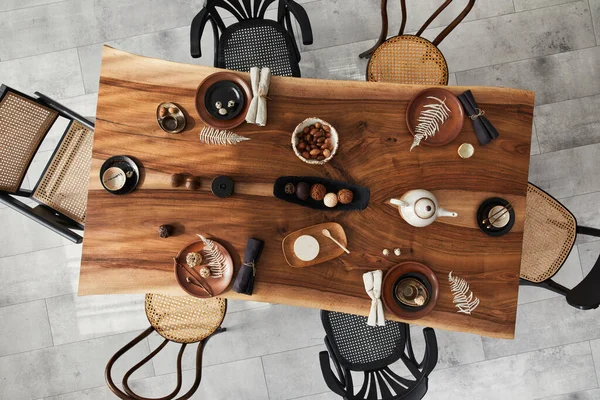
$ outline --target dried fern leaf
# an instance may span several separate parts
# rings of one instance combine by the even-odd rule
[[[202,130],[199,136],[200,142],[211,145],[234,145],[240,142],[245,141],[250,139],[227,130],[220,130],[210,127],[205,126]]]
[[[449,274],[448,279],[450,283],[450,289],[454,296],[453,302],[458,309],[457,313],[471,314],[479,304],[480,300],[473,294],[466,280],[460,277],[452,276],[452,270]]]
[[[225,256],[221,252],[216,245],[214,241],[208,239],[202,235],[198,234],[205,246],[203,250],[204,255],[211,273],[211,277],[218,278],[222,277],[227,271],[227,262]]]
[[[434,136],[439,131],[450,115],[451,111],[446,104],[446,98],[443,100],[433,96],[428,96],[427,99],[437,100],[438,104],[433,103],[424,105],[424,106],[417,121],[418,123],[415,129],[415,134],[413,142],[411,146],[410,151],[415,147],[419,145],[421,141]]]

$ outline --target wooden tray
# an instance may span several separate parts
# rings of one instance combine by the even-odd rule
[[[209,298],[211,296],[198,286],[191,284],[186,281],[186,277],[191,275],[185,266],[186,256],[189,252],[201,252],[205,247],[203,241],[199,240],[189,244],[180,251],[176,258],[177,262],[183,266],[179,267],[174,262],[174,270],[177,281],[184,291],[193,296],[201,298]],[[217,247],[225,256],[227,263],[227,268],[222,278],[213,278],[199,279],[199,269],[206,264],[192,268],[196,273],[193,277],[197,279],[211,291],[214,297],[225,291],[229,285],[233,277],[234,267],[233,261],[228,251],[219,243],[212,239]]]
[[[367,207],[370,199],[370,190],[365,187],[344,182],[317,177],[299,176],[283,176],[278,178],[275,182],[273,190],[273,195],[277,198],[296,204],[315,209],[337,211],[363,210]],[[336,193],[343,188],[350,189],[353,193],[353,201],[349,204],[343,204],[339,203],[334,207],[330,208],[324,205],[323,201],[316,201],[309,197],[307,200],[302,200],[294,194],[289,194],[285,193],[284,188],[287,183],[293,183],[296,187],[299,182],[305,182],[310,186],[317,183],[323,184],[326,188],[328,193],[332,192]]]
[[[336,244],[333,241],[322,234],[322,229],[327,229],[331,232],[331,236],[347,247],[347,240],[345,232],[343,228],[340,224],[333,222],[328,222],[311,226],[301,229],[290,234],[285,237],[282,242],[282,247],[285,259],[290,266],[297,268],[307,267],[328,261],[338,257],[346,252]],[[303,261],[296,257],[294,253],[294,243],[296,239],[303,235],[308,235],[312,236],[318,241],[320,249],[318,256],[314,260],[308,261]]]
[[[457,97],[451,92],[445,89],[439,88],[428,88],[417,94],[410,102],[407,108],[406,117],[406,121],[409,132],[414,136],[415,132],[414,130],[418,123],[417,121],[421,112],[426,104],[432,103],[432,99],[427,99],[428,96],[433,96],[442,99],[446,98],[446,104],[451,111],[449,117],[434,136],[421,141],[420,144],[427,146],[442,146],[448,144],[458,136],[462,129],[464,121],[464,111],[460,102]]]

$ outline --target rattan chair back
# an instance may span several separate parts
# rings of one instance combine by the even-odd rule
[[[28,168],[41,143],[58,116],[57,112],[17,93],[5,89],[6,93],[0,102],[0,191],[11,193],[16,193],[20,188]]]
[[[406,25],[407,15],[406,0],[401,0],[402,20],[398,35],[386,40],[388,29],[387,6],[387,0],[381,0],[382,30],[379,38],[372,48],[360,54],[361,58],[370,57],[367,69],[367,80],[372,81],[411,84],[438,85],[448,85],[448,69],[446,61],[442,53],[437,47],[448,34],[465,18],[475,4],[475,0],[470,0],[464,10],[432,41],[420,37],[425,30],[453,0],[445,0],[419,29],[415,35],[405,35],[404,30]]]
[[[526,206],[520,278],[533,282],[538,283],[552,277],[560,268],[567,258],[575,242],[577,226],[575,217],[560,203],[551,196],[533,184],[529,184],[527,189]]]

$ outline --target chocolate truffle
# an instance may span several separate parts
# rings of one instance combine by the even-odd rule
[[[334,193],[330,193],[326,194],[323,200],[326,206],[331,208],[336,206],[338,202],[338,199],[336,194]]]
[[[296,189],[293,183],[290,182],[285,185],[284,190],[286,194],[294,194],[296,190]]]
[[[350,204],[353,200],[353,193],[351,190],[347,189],[341,189],[338,193],[338,199],[340,203],[345,204]]]
[[[317,184],[312,185],[310,194],[311,198],[317,201],[322,201],[325,196],[327,192],[325,186],[321,184],[317,183]]]
[[[296,194],[299,199],[303,200],[307,200],[309,196],[310,192],[310,188],[308,184],[304,182],[301,182],[297,184],[296,190]]]

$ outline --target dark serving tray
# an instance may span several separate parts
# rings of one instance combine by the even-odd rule
[[[317,177],[299,176],[284,176],[277,178],[274,184],[273,194],[276,198],[307,207],[315,209],[337,211],[363,210],[367,207],[370,197],[370,190],[365,187],[344,182]],[[337,193],[340,189],[349,189],[354,193],[353,201],[349,204],[343,204],[339,203],[335,207],[331,208],[324,205],[323,201],[316,201],[309,197],[306,201],[299,199],[295,194],[287,194],[284,190],[285,184],[292,182],[296,187],[298,183],[305,182],[310,186],[317,183],[323,184],[326,188],[328,193],[331,192]]]

